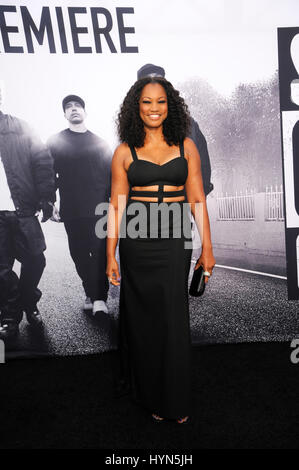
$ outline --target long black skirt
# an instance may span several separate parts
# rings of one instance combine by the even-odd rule
[[[122,377],[130,384],[134,400],[152,412],[164,418],[177,419],[191,414],[191,345],[189,315],[188,282],[192,251],[190,211],[184,213],[182,201],[176,203],[181,209],[181,213],[174,216],[170,213],[168,219],[156,220],[157,237],[150,230],[156,224],[149,217],[150,206],[159,204],[154,202],[142,202],[148,215],[146,231],[139,230],[141,235],[136,238],[124,235],[124,229],[128,229],[134,216],[128,214],[128,209],[134,201],[129,199],[123,219],[119,247],[121,279],[119,315],[119,348],[121,356]],[[169,237],[165,238],[167,234],[167,224],[169,228]],[[177,231],[181,229],[179,237]]]

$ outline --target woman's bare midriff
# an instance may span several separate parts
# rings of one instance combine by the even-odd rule
[[[137,191],[158,191],[159,187],[158,185],[155,185],[151,186],[136,186],[132,187],[132,190]],[[146,196],[131,196],[130,199],[141,201],[158,202],[158,197]],[[174,196],[172,197],[163,197],[163,202],[170,202],[181,201],[185,200],[185,196]],[[163,185],[163,191],[177,191],[182,190],[184,189],[184,185],[181,186]]]

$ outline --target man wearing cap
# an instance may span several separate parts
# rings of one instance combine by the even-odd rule
[[[53,158],[57,184],[60,196],[60,217],[64,223],[68,239],[70,254],[74,262],[78,274],[81,279],[85,293],[85,301],[83,307],[86,311],[91,310],[95,317],[100,317],[103,313],[108,313],[106,302],[107,301],[109,285],[106,273],[106,239],[96,237],[95,226],[99,217],[95,217],[95,210],[98,204],[109,201],[111,180],[110,171],[112,154],[105,141],[87,129],[85,125],[86,112],[84,99],[76,95],[68,95],[63,100],[62,104],[64,115],[68,122],[69,127],[49,139],[48,144]]]
[[[42,324],[42,318],[37,306],[42,294],[38,287],[46,263],[43,252],[46,248],[44,236],[37,216],[38,210],[43,210],[43,223],[53,215],[55,198],[55,181],[52,157],[46,147],[30,128],[27,123],[15,117],[0,111],[0,304],[1,316],[0,338],[4,339],[15,336],[19,330],[19,325],[25,312],[27,320],[32,326],[38,326]],[[21,264],[20,278],[12,269],[16,258]],[[2,101],[2,88],[0,83],[0,109]]]
[[[201,161],[201,166],[204,189],[206,197],[213,189],[213,185],[211,182],[211,168],[206,139],[200,130],[197,122],[191,117],[191,124],[190,133],[189,137],[193,140],[197,148],[200,155]],[[159,76],[165,78],[165,71],[163,67],[157,66],[153,64],[146,64],[137,71],[137,78],[138,80],[147,76]]]

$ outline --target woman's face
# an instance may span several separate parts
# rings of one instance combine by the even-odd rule
[[[140,116],[146,127],[156,128],[162,125],[163,121],[166,119],[168,111],[167,96],[165,89],[158,83],[148,83],[143,89],[140,98],[139,104]]]

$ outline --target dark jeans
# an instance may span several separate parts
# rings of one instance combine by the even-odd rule
[[[23,311],[30,311],[36,308],[37,303],[41,297],[41,291],[37,288],[46,264],[43,252],[46,248],[44,237],[37,217],[27,217],[21,218],[17,216],[15,212],[5,211],[0,211],[0,298],[1,324],[12,322],[19,323],[22,319],[23,315]],[[21,263],[21,268],[20,279],[13,270],[13,265],[16,259]]]
[[[96,236],[95,227],[98,218],[80,218],[64,221],[65,226],[68,238],[70,253],[75,265],[78,274],[82,281],[86,296],[91,298],[92,301],[98,300],[102,300],[106,301],[108,296],[109,284],[106,273],[106,238],[101,239]]]

